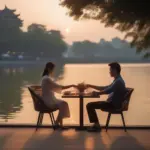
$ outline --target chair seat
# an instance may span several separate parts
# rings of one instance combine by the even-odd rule
[[[102,111],[111,113],[112,114],[119,114],[125,110],[117,109],[102,109]]]
[[[47,107],[41,107],[38,109],[37,107],[36,111],[38,112],[45,113],[49,113],[59,110],[57,108],[53,109],[51,109]]]

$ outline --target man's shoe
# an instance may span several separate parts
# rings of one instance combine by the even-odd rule
[[[100,126],[94,126],[87,128],[87,131],[90,132],[101,132],[101,130],[102,130]]]
[[[58,129],[63,130],[69,130],[69,127],[66,127],[62,126]]]

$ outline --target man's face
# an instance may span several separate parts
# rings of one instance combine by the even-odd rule
[[[111,77],[115,77],[116,75],[116,70],[111,68],[110,66],[110,71],[109,72]]]

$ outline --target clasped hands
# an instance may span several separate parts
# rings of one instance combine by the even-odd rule
[[[89,84],[85,84],[83,81],[82,83],[80,83],[76,85],[72,84],[74,85],[71,86],[77,89],[81,92],[85,92],[83,91],[89,88],[91,88],[93,87]],[[100,95],[99,92],[95,91],[94,90],[91,94],[95,96],[99,96]]]

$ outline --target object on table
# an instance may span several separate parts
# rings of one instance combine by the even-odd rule
[[[66,91],[62,94],[68,96],[66,95],[76,96],[80,94],[78,92],[70,91]]]
[[[71,95],[71,91],[66,91],[62,94],[67,95]]]
[[[86,87],[84,83],[81,83],[77,85],[77,89],[78,89],[80,93],[83,93],[86,88]]]
[[[92,93],[91,91],[91,96],[99,96],[99,93],[97,91],[93,91]]]

